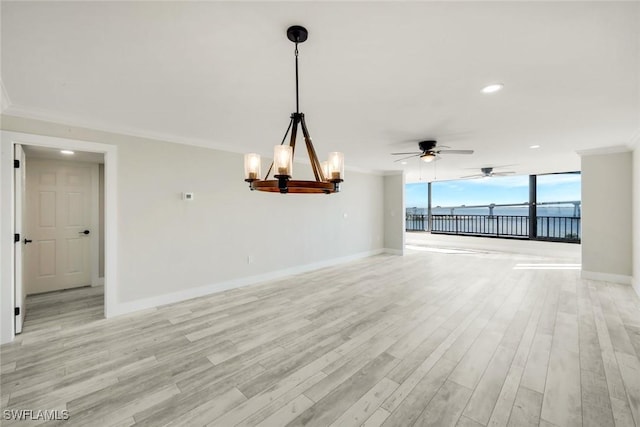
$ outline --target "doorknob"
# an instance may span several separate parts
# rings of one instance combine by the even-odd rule
[[[90,234],[90,231],[85,229],[86,230],[84,230],[80,232],[79,233],[79,234],[83,234],[86,235]]]
[[[30,239],[26,239],[25,237],[24,242],[25,245],[32,242],[32,240]]]

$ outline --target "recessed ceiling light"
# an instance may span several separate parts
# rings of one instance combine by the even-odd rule
[[[402,165],[406,165],[408,163],[406,161],[402,161],[401,163]]]
[[[74,153],[74,151],[68,150],[61,150],[60,153],[62,154],[69,155],[73,155]]]
[[[491,84],[487,86],[482,89],[482,93],[483,93],[487,94],[496,92],[504,88],[504,84],[498,83],[494,83],[496,84]]]
[[[532,149],[536,149],[540,148],[540,145],[532,145],[528,148]]]

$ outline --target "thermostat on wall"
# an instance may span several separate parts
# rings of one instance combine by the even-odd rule
[[[182,195],[182,199],[185,200],[193,200],[194,198],[194,193],[190,192],[183,192]]]

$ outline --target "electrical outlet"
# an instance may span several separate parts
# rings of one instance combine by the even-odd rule
[[[252,255],[248,255],[247,258],[247,264],[252,264],[254,261],[254,257]]]

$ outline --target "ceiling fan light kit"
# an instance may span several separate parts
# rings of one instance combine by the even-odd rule
[[[296,112],[291,114],[289,125],[282,140],[281,144],[274,147],[273,161],[264,179],[260,179],[261,171],[261,162],[260,155],[256,153],[249,153],[244,155],[244,171],[245,181],[249,183],[250,189],[269,192],[278,192],[282,194],[293,193],[322,194],[332,194],[340,191],[340,184],[344,179],[344,155],[340,152],[330,152],[327,161],[320,163],[314,148],[306,124],[304,114],[299,111],[298,53],[298,44],[307,40],[308,32],[304,27],[296,25],[287,29],[287,38],[295,44],[296,101]],[[300,125],[308,154],[315,180],[293,180],[293,160],[295,153],[297,132]],[[290,131],[289,145],[284,144]],[[268,179],[273,170],[273,179]]]
[[[436,158],[436,154],[434,153],[428,152],[426,153],[425,153],[420,156],[421,160],[428,163],[432,162]]]

